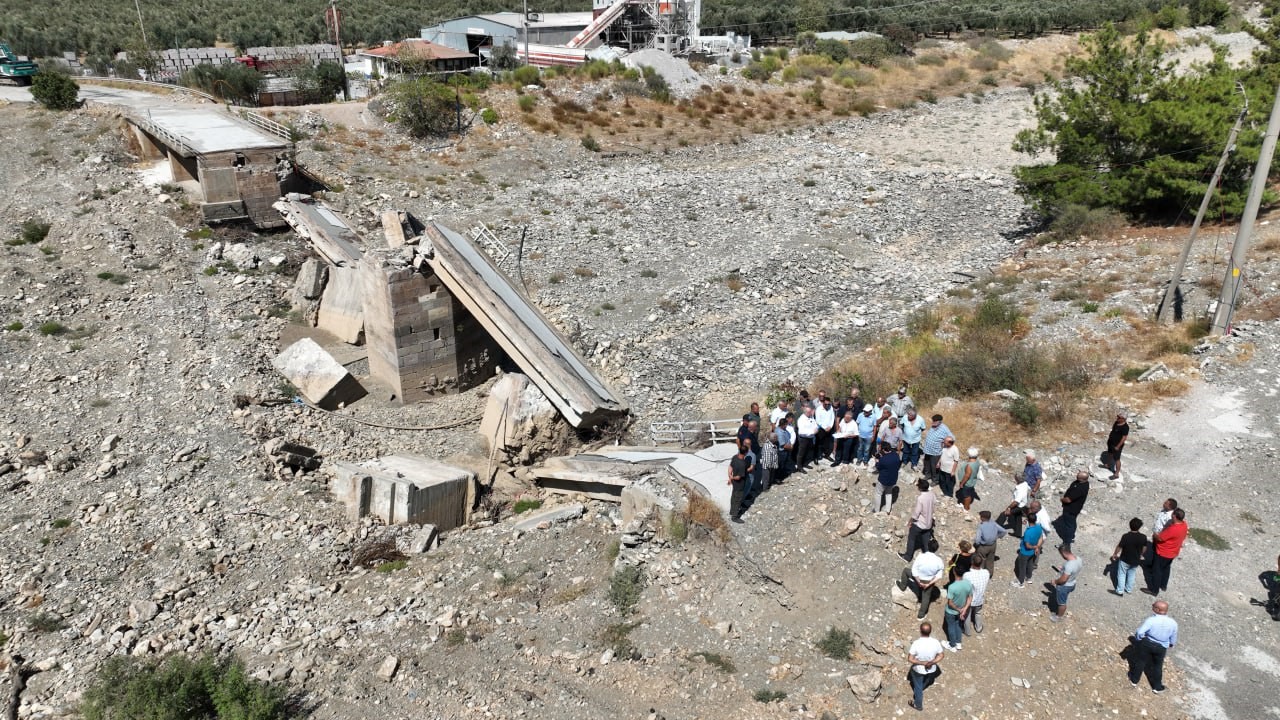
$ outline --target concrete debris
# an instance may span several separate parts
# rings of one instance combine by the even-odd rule
[[[394,656],[388,655],[379,666],[376,672],[377,677],[383,681],[390,682],[393,678],[398,668],[399,664],[398,658]]]
[[[513,519],[512,524],[513,531],[526,532],[536,529],[546,529],[555,524],[566,522],[581,517],[585,512],[585,505],[576,503],[571,505],[540,510],[520,515]]]
[[[322,295],[329,276],[329,266],[317,259],[312,258],[305,261],[300,268],[294,284],[295,296],[307,300],[318,300]]]
[[[548,492],[566,495],[581,495],[588,498],[620,503],[623,489],[639,478],[654,470],[652,466],[637,465],[613,459],[587,455],[580,456],[551,458],[542,465],[533,469],[532,473],[538,485]]]
[[[863,703],[872,703],[879,697],[883,683],[884,670],[871,668],[862,673],[848,676],[846,680],[855,697]]]
[[[18,459],[20,467],[34,467],[44,464],[48,459],[48,454],[42,450],[32,449],[27,449],[18,454]]]
[[[491,387],[479,431],[491,452],[496,450],[504,460],[512,460],[523,463],[533,454],[535,448],[553,441],[559,435],[556,431],[558,413],[540,389],[525,375],[518,373],[506,373]]]
[[[433,525],[442,532],[465,525],[476,497],[476,479],[472,472],[434,460],[414,455],[391,455],[358,464],[342,462],[332,463],[333,473],[330,488],[336,498],[345,504],[352,519],[373,516],[388,524],[405,524]]]
[[[102,442],[100,446],[100,452],[107,453],[114,451],[118,445],[120,440],[120,436],[116,434],[109,434]]]
[[[264,452],[275,464],[304,471],[313,471],[319,469],[321,462],[316,450],[305,446],[289,442],[282,438],[274,438],[263,445]]]
[[[844,522],[839,534],[842,537],[847,537],[856,533],[862,528],[862,520],[855,518],[847,518]]]
[[[1149,368],[1139,376],[1138,382],[1143,383],[1172,378],[1175,376],[1164,363],[1157,363]]]
[[[227,243],[222,250],[222,257],[224,261],[229,262],[238,270],[252,270],[257,268],[260,262],[260,258],[253,249],[244,244],[233,244]]]
[[[339,339],[350,344],[362,344],[364,339],[364,304],[359,271],[354,268],[333,267],[329,269],[328,280],[324,288],[317,318],[317,327],[330,333]]]
[[[407,544],[409,554],[423,554],[439,546],[439,532],[435,525],[427,524],[414,532],[410,537]]]
[[[307,400],[324,409],[331,410],[355,402],[367,394],[362,385],[338,362],[314,341],[308,338],[303,338],[287,348],[273,359],[272,366],[288,379]]]

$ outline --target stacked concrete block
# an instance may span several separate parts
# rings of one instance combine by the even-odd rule
[[[352,519],[368,516],[376,517],[388,524],[406,524],[434,525],[441,532],[465,525],[476,498],[476,476],[469,471],[426,458],[412,455],[392,455],[361,463],[335,463],[330,488],[336,499],[345,504]]]
[[[401,402],[416,402],[436,394],[464,390],[490,377],[495,371],[501,354],[494,342],[444,287],[440,280],[428,271],[393,265],[387,261],[387,254],[369,253],[361,262],[365,307],[364,318],[371,373],[375,379],[391,387]]]

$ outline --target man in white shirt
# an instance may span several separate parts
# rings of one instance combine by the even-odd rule
[[[923,711],[923,691],[933,684],[941,673],[938,664],[943,657],[943,649],[941,643],[931,636],[932,624],[926,621],[920,624],[920,637],[911,644],[908,651],[908,660],[911,664],[909,675],[914,697],[909,702],[909,707]]]
[[[917,556],[910,566],[903,569],[902,575],[897,584],[900,590],[911,589],[919,600],[918,620],[926,617],[931,604],[940,594],[939,588],[945,575],[945,563],[937,553],[939,546],[937,540],[931,538],[928,542],[927,551]]]
[[[971,560],[971,569],[964,574],[963,578],[971,583],[973,589],[970,610],[963,627],[964,634],[969,635],[970,626],[977,633],[981,633],[983,629],[980,613],[985,601],[985,593],[991,577],[990,572],[985,566],[985,561],[982,555],[975,553]]]
[[[1029,488],[1020,475],[1015,475],[1011,502],[1003,512],[997,518],[996,522],[1009,530],[1014,537],[1021,538],[1024,518],[1029,498]]]
[[[796,426],[798,436],[796,442],[796,465],[798,473],[806,473],[808,464],[815,460],[815,444],[819,426],[815,417],[814,409],[810,406],[806,406],[803,414],[797,419]]]
[[[817,456],[832,461],[832,439],[836,421],[836,415],[830,399],[824,396],[815,411],[815,416],[818,426],[816,437]]]
[[[1155,537],[1172,523],[1174,510],[1176,510],[1178,506],[1176,499],[1168,498],[1162,503],[1162,509],[1155,517],[1152,529],[1152,540],[1148,545],[1144,554],[1143,561],[1143,565],[1150,567],[1154,559]]]
[[[787,400],[784,398],[780,398],[777,403],[777,407],[770,412],[769,418],[771,427],[776,428],[780,420],[785,417],[789,412]]]

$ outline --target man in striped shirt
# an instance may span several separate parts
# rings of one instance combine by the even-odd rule
[[[1153,691],[1158,694],[1166,690],[1162,680],[1163,663],[1168,650],[1176,644],[1178,627],[1177,622],[1168,616],[1169,605],[1166,601],[1158,600],[1152,604],[1153,614],[1142,623],[1132,637],[1133,649],[1127,678],[1136,688],[1144,672]]]

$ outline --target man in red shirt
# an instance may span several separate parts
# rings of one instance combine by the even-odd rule
[[[1185,520],[1185,512],[1183,508],[1178,508],[1173,511],[1172,520],[1164,529],[1154,535],[1154,551],[1149,588],[1143,590],[1144,593],[1155,596],[1162,590],[1167,590],[1173,560],[1178,556],[1188,533],[1188,526]]]

